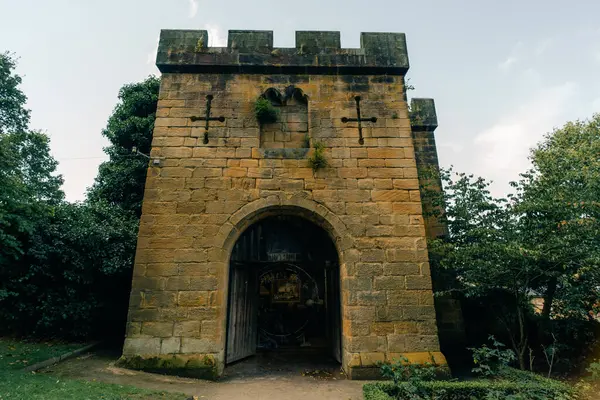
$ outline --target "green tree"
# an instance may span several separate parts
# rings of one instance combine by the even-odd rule
[[[105,148],[105,152],[110,156],[110,160],[101,165],[94,184],[88,192],[88,202],[104,201],[112,205],[116,205],[124,210],[129,211],[139,218],[141,214],[141,207],[148,164],[148,160],[142,156],[132,154],[132,147],[137,147],[138,151],[147,154],[151,151],[151,144],[160,83],[159,79],[155,77],[150,77],[142,82],[123,86],[119,93],[119,101],[108,121],[107,128],[101,133],[110,140],[111,145]]]
[[[444,194],[425,189],[424,196],[431,199],[437,213],[445,209],[444,217],[449,227],[449,236],[431,242],[431,249],[441,268],[457,277],[458,289],[467,296],[483,298],[493,302],[500,298],[493,309],[506,332],[521,368],[525,368],[527,354],[532,346],[536,347],[559,329],[560,335],[551,338],[572,349],[575,342],[583,342],[582,324],[593,320],[593,311],[598,312],[600,289],[600,115],[595,115],[591,120],[571,122],[547,135],[531,152],[532,169],[523,174],[519,182],[513,183],[516,193],[505,198],[495,198],[490,194],[488,181],[470,175],[441,171],[441,178],[444,184]],[[537,337],[532,338],[530,334],[534,320],[531,303],[532,297],[544,296],[545,301]]]
[[[135,241],[137,230],[137,220],[131,218],[127,213],[103,203],[85,204],[62,203],[56,209],[54,214],[46,217],[31,239],[31,245],[24,261],[19,279],[13,279],[14,291],[20,293],[12,307],[16,315],[13,331],[33,333],[39,336],[57,336],[69,338],[123,336],[131,277],[131,267],[135,250]]]
[[[0,53],[0,134],[11,132],[21,132],[27,129],[30,117],[30,112],[25,106],[27,99],[24,93],[19,89],[22,79],[19,75],[15,74],[16,62],[14,55],[8,52]]]
[[[539,277],[539,270],[521,243],[520,223],[506,199],[494,198],[489,191],[489,183],[482,178],[462,173],[455,173],[450,170],[441,170],[441,178],[445,188],[443,194],[426,192],[426,196],[438,196],[434,204],[444,203],[444,217],[448,225],[449,233],[447,237],[432,241],[429,246],[438,261],[439,267],[457,277],[458,286],[454,290],[458,290],[468,297],[484,298],[488,301],[497,301],[493,309],[518,359],[520,365],[524,370],[526,363],[525,358],[528,345],[528,336],[527,322],[530,311],[531,288]]]
[[[521,181],[517,183],[516,210],[519,214],[526,234],[522,237],[525,245],[531,249],[545,275],[536,290],[544,296],[543,318],[548,319],[553,315],[568,316],[586,320],[591,318],[591,312],[597,309],[600,296],[600,114],[596,114],[590,120],[570,122],[548,134],[541,143],[531,151],[532,169],[523,175]]]
[[[15,61],[7,52],[0,56],[0,219],[0,318],[6,327],[16,311],[12,306],[20,294],[19,280],[26,274],[27,266],[26,259],[36,232],[43,228],[45,219],[53,215],[57,206],[62,202],[64,195],[60,188],[63,179],[56,174],[57,163],[50,154],[48,135],[38,131],[30,131],[28,127],[29,111],[24,108],[26,98],[18,86],[22,79],[14,73]]]
[[[64,197],[61,190],[62,178],[54,174],[58,163],[50,156],[48,136],[41,132],[28,130],[29,110],[24,108],[27,99],[18,86],[22,79],[14,73],[15,61],[9,53],[0,54],[0,189],[0,251],[0,268],[8,269],[11,263],[25,253],[27,238],[33,231],[39,216],[51,213],[53,207]],[[0,288],[0,299],[3,294]]]
[[[60,186],[63,180],[54,174],[57,163],[49,156],[48,137],[40,132],[18,131],[0,134],[0,227],[0,321],[0,329],[15,334],[76,338],[112,335],[122,337],[125,324],[137,230],[148,160],[131,154],[131,146],[137,146],[142,152],[149,152],[159,84],[157,78],[150,78],[143,83],[124,86],[119,94],[120,100],[104,132],[112,144],[106,149],[112,159],[102,166],[96,183],[90,191],[90,198],[80,205],[64,202]],[[27,128],[27,120],[20,124],[14,123],[11,129]]]

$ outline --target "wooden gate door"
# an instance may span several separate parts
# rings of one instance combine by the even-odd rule
[[[339,279],[339,267],[326,269],[326,271],[327,315],[328,335],[333,357],[339,362],[341,362],[341,304]]]
[[[256,273],[250,265],[232,265],[230,279],[229,308],[227,340],[226,363],[231,363],[256,354],[257,343],[258,285]]]

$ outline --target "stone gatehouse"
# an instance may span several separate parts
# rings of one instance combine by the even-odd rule
[[[413,123],[411,128],[404,78],[409,66],[404,33],[362,33],[359,49],[341,49],[339,32],[296,31],[296,48],[274,48],[271,31],[229,31],[227,48],[209,48],[206,30],[162,30],[157,60],[162,79],[139,233],[123,361],[172,368],[198,368],[220,376],[227,364],[263,351],[315,349],[336,359],[351,378],[371,377],[378,363],[401,355],[423,362],[433,354],[438,362],[446,362],[440,352],[426,239],[426,226],[419,188],[418,167],[437,164],[433,132],[437,123],[432,99],[412,99]],[[259,99],[273,113],[270,121],[258,120],[255,105]],[[310,167],[316,158],[320,168]]]

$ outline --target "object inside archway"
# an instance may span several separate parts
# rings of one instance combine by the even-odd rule
[[[232,251],[231,260],[227,345],[227,362],[232,362],[254,354],[259,350],[271,351],[282,350],[319,349],[340,359],[340,323],[339,270],[337,254],[334,244],[322,228],[300,217],[283,215],[266,218],[249,227],[241,236]]]

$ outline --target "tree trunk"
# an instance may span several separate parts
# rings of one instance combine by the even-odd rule
[[[519,347],[517,350],[517,355],[519,363],[520,370],[526,370],[525,357],[524,357],[527,346],[527,332],[525,324],[525,315],[517,299],[517,315],[519,326]]]
[[[519,351],[518,355],[519,367],[520,369],[524,371],[526,370],[526,366],[524,354],[525,354],[524,349],[522,350],[524,351]]]
[[[544,302],[542,312],[542,316],[544,320],[549,320],[551,311],[552,304],[553,302],[557,287],[557,277],[552,277],[548,283],[547,289],[544,295]]]

